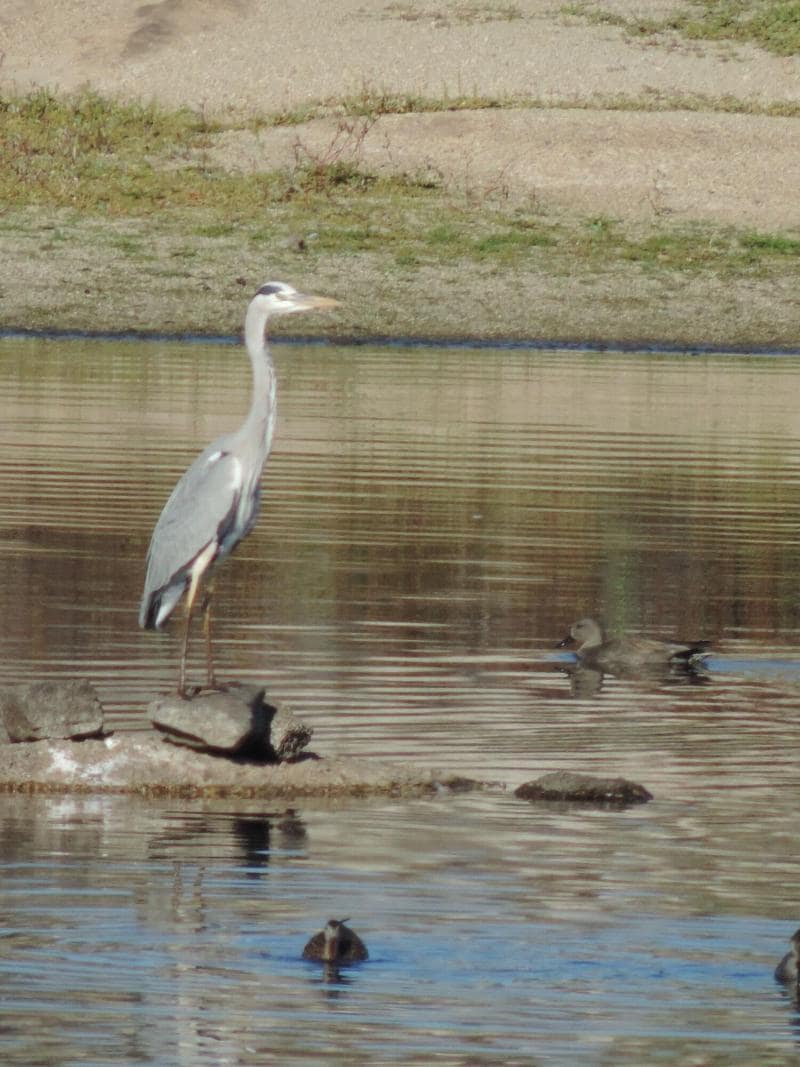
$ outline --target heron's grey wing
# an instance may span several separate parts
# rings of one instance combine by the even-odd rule
[[[206,567],[216,558],[224,541],[229,552],[236,539],[231,536],[236,523],[242,489],[242,466],[236,456],[212,446],[199,456],[178,481],[164,507],[155,527],[148,552],[146,576],[139,621],[142,626],[160,626],[175,608],[187,584],[194,564],[201,553],[210,552]]]

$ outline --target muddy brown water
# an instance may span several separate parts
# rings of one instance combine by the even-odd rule
[[[218,578],[219,665],[222,676],[260,682],[314,726],[317,750],[410,760],[515,785],[559,767],[635,777],[656,795],[652,804],[622,812],[531,806],[503,793],[423,800],[279,806],[256,802],[150,803],[124,798],[0,798],[0,1050],[4,1063],[570,1063],[673,1063],[693,1054],[717,1063],[795,1063],[798,1018],[771,975],[800,919],[796,882],[800,649],[800,376],[793,358],[278,345],[280,419],[265,481],[262,520]],[[246,358],[230,346],[5,340],[0,345],[0,684],[55,676],[92,679],[116,729],[140,729],[146,702],[176,679],[176,634],[141,634],[135,618],[149,533],[175,478],[200,447],[239,420],[250,397]],[[575,617],[595,612],[616,628],[714,640],[708,679],[696,685],[604,678],[596,692],[575,692],[554,647]],[[372,958],[328,980],[299,956],[306,939],[330,917],[350,917]]]

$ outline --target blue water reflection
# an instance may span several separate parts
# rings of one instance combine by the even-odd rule
[[[602,888],[602,861],[559,877],[563,856],[555,839],[517,851],[528,835],[508,800],[492,813],[484,801],[414,802],[408,813],[416,834],[375,856],[372,841],[397,834],[403,815],[396,804],[290,813],[308,831],[304,848],[285,847],[278,838],[266,864],[231,863],[222,856],[242,846],[223,803],[176,810],[119,798],[77,803],[68,819],[66,802],[32,798],[22,819],[19,800],[0,803],[0,824],[8,837],[10,823],[37,825],[24,850],[30,859],[0,865],[0,907],[5,927],[0,943],[0,1036],[5,1062],[123,1062],[256,1062],[256,1055],[362,1062],[420,1063],[442,1057],[531,1058],[544,1064],[618,1054],[618,1062],[642,1062],[626,1053],[626,1041],[654,1056],[665,1041],[685,1051],[701,1046],[730,1053],[732,1063],[747,1062],[761,1043],[792,1053],[792,1008],[771,980],[775,956],[786,940],[788,924],[742,912],[699,914],[690,883],[669,902],[655,893],[658,875],[646,876],[635,908],[615,905],[613,887]],[[348,914],[370,947],[370,959],[326,983],[321,968],[300,959],[304,941],[330,914]],[[179,861],[147,859],[152,844],[178,818],[194,823]],[[83,825],[88,810],[104,847],[50,851],[60,832]],[[493,828],[493,853],[487,854],[473,834],[487,816]],[[595,819],[597,844],[619,816]],[[436,842],[443,834],[451,845],[436,863]],[[632,847],[642,818],[633,817],[627,831]],[[344,825],[353,847],[342,855]],[[207,816],[202,836],[195,824]]]

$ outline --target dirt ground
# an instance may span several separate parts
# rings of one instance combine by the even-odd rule
[[[0,85],[25,90],[36,84],[68,90],[89,84],[106,94],[187,105],[211,115],[254,115],[369,90],[434,97],[519,95],[544,101],[545,109],[476,110],[383,116],[358,147],[370,167],[410,174],[432,169],[453,183],[535,204],[542,211],[589,217],[601,214],[646,225],[671,220],[729,225],[783,233],[800,230],[800,119],[756,113],[772,104],[800,104],[800,58],[775,56],[751,46],[688,42],[674,35],[633,39],[616,26],[563,14],[558,3],[536,0],[297,0],[287,7],[247,0],[167,0],[136,6],[119,0],[6,0],[0,12]],[[754,277],[730,286],[712,277],[664,285],[654,297],[651,281],[621,272],[603,283],[612,289],[599,314],[598,293],[565,278],[514,278],[515,285],[541,292],[543,318],[529,312],[487,324],[488,332],[502,336],[504,320],[510,336],[672,337],[685,341],[741,341],[792,344],[799,338],[800,305],[790,277],[763,285]],[[320,120],[298,128],[229,133],[216,145],[214,162],[238,169],[280,165],[300,136],[308,146],[330,141],[332,120]],[[457,279],[449,278],[438,298],[442,322],[401,318],[391,328],[404,333],[449,332],[449,323],[480,335],[481,321],[464,308],[482,305],[478,297],[459,304]],[[724,113],[720,110],[617,110],[600,105],[621,95],[644,106],[689,95],[740,100],[751,112]],[[13,249],[0,273],[5,301],[20,304],[2,317],[24,326],[23,268]],[[605,0],[603,11],[622,16],[667,14],[681,1]],[[366,282],[353,275],[354,289],[367,300]],[[64,271],[64,261],[50,258],[53,271]],[[731,319],[731,306],[741,308],[742,322]],[[624,309],[626,294],[635,306],[628,316]],[[654,313],[643,321],[642,307]]]

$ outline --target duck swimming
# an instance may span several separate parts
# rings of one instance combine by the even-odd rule
[[[790,941],[791,949],[784,956],[776,967],[774,974],[776,980],[785,984],[797,984],[800,971],[799,963],[800,953],[800,928],[792,936]]]
[[[363,961],[369,957],[366,946],[352,929],[345,925],[349,920],[329,919],[324,929],[315,934],[305,945],[302,955],[304,959],[333,964],[333,963],[344,964]]]
[[[601,626],[595,619],[586,617],[573,624],[568,635],[560,642],[558,647],[577,644],[576,655],[582,665],[611,673],[651,672],[659,669],[667,671],[676,668],[689,671],[701,666],[711,642],[705,641],[684,643],[660,640],[633,635],[616,638],[607,638]]]

